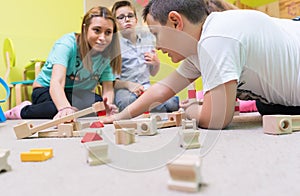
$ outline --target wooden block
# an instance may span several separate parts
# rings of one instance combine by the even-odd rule
[[[196,121],[195,119],[189,120],[187,120],[183,119],[182,122],[182,129],[192,129],[197,130],[197,126]]]
[[[143,124],[144,128],[139,127],[141,129],[139,129],[140,131],[148,126],[144,124],[146,124],[154,120],[149,120],[149,118],[138,118],[140,119],[128,120],[123,120],[115,121],[113,122],[115,129],[129,128],[133,128],[137,130],[138,130],[138,123],[139,124]],[[158,115],[151,115],[150,119],[155,119],[156,121],[156,129],[160,128],[164,128],[176,126],[176,121],[166,120],[168,121],[162,120],[159,119],[161,119],[162,118]],[[154,124],[152,124],[151,127],[154,128]],[[157,118],[158,120],[161,120],[157,121]]]
[[[174,121],[166,120],[168,121],[161,121],[157,122],[157,128],[161,128],[174,127],[176,126],[176,122]]]
[[[73,131],[79,131],[83,129],[89,128],[91,123],[89,122],[81,122],[78,121],[70,123],[73,124]]]
[[[102,140],[103,141],[96,141],[84,143],[85,146],[87,151],[87,163],[91,166],[105,164],[109,162],[110,161],[108,157],[108,144]]]
[[[233,116],[232,123],[240,123],[255,122],[262,122],[262,117],[259,113],[258,115],[239,115]]]
[[[182,113],[177,111],[178,112],[173,112],[168,114],[168,117],[169,121],[175,121],[175,126],[178,127],[182,125],[182,118],[183,120],[182,115]]]
[[[60,134],[57,132],[59,131],[53,130],[49,131],[44,131],[38,132],[38,137],[41,138],[51,138],[58,137],[56,138],[60,137]]]
[[[115,132],[115,140],[116,144],[122,144],[127,145],[131,144],[135,142],[135,129],[133,128],[123,128],[121,129],[116,129]]]
[[[171,179],[169,180],[168,185],[169,189],[191,192],[195,192],[199,191],[200,181],[201,181],[200,172],[201,160],[199,156],[195,155],[183,155],[171,163],[168,163],[167,166]]]
[[[300,115],[264,115],[263,118],[263,125],[264,133],[271,134],[275,134],[275,135],[292,133],[294,131],[300,131]]]
[[[182,129],[177,133],[179,133],[180,141],[180,147],[187,149],[199,148],[200,147],[199,138],[200,132],[199,130],[189,129]]]
[[[113,124],[116,130],[117,129],[128,128],[132,128],[137,129],[137,124],[136,120],[121,120],[117,121],[114,121]]]
[[[187,117],[184,109],[183,108],[179,108],[178,112],[181,113],[182,119],[187,119]]]
[[[162,113],[151,113],[149,117],[150,118],[155,118],[156,120],[156,122],[163,121],[166,117],[167,116]]]
[[[59,124],[58,127],[58,133],[59,137],[72,137],[73,135],[74,124],[69,123],[67,124],[61,123],[63,124]]]
[[[23,152],[20,154],[20,158],[22,162],[35,162],[44,161],[48,159],[53,157],[53,152],[52,148],[42,148],[40,149],[32,149],[28,152]]]
[[[139,119],[137,122],[137,130],[136,128],[138,135],[149,136],[157,134],[157,125],[156,118],[152,118],[152,117],[149,119]]]
[[[10,153],[10,151],[6,149],[1,149],[0,147],[0,173],[6,171],[10,171],[11,169],[11,167],[7,162],[8,157]]]

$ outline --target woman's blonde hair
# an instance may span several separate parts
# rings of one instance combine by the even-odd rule
[[[119,37],[117,31],[117,26],[114,17],[113,17],[111,12],[108,8],[100,6],[98,6],[89,10],[85,15],[82,22],[81,29],[81,34],[78,34],[77,39],[78,46],[81,59],[85,68],[91,71],[92,69],[92,62],[91,57],[89,53],[91,49],[91,47],[88,42],[87,37],[87,32],[89,27],[91,23],[91,19],[94,17],[103,17],[103,18],[111,20],[113,23],[113,37],[111,43],[102,53],[103,56],[106,57],[110,58],[111,62],[110,64],[115,74],[120,74],[121,70],[121,62],[122,64],[121,56],[119,40]]]

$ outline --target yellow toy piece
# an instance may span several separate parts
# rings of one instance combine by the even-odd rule
[[[48,159],[53,157],[53,152],[52,148],[40,148],[36,149],[30,149],[30,151],[28,152],[22,152],[20,155],[21,161],[24,162],[33,162],[44,161]]]

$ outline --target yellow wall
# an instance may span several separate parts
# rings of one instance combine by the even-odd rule
[[[16,68],[10,72],[10,81],[20,80],[23,68],[30,59],[38,58],[45,59],[47,56],[55,40],[66,33],[74,31],[80,32],[81,18],[83,15],[83,0],[28,0],[24,1],[20,0],[0,0],[0,23],[1,25],[0,30],[0,76],[4,77],[5,70],[4,66],[3,49],[2,51],[4,38],[8,37],[12,39],[16,54]],[[0,88],[0,99],[4,97],[2,88]]]

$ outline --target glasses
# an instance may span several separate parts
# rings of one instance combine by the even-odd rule
[[[117,17],[116,18],[120,21],[126,21],[128,19],[129,20],[133,20],[135,18],[135,14],[131,13],[130,13],[127,15],[122,14]]]

